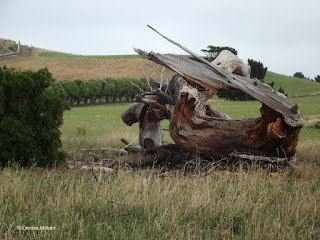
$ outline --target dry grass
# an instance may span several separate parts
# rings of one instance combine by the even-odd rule
[[[298,177],[291,173],[284,173],[272,180],[265,171],[254,169],[247,172],[240,170],[235,174],[220,176],[215,174],[204,177],[200,175],[188,176],[179,176],[162,179],[151,171],[137,172],[124,169],[116,173],[102,176],[105,184],[98,184],[91,174],[78,171],[44,170],[40,169],[18,170],[11,168],[4,169],[0,174],[0,217],[2,222],[0,226],[0,235],[2,239],[83,239],[319,239],[320,235],[320,168],[313,165],[308,165]],[[17,231],[16,226],[54,226],[56,231]],[[313,178],[309,178],[311,170]]]
[[[287,169],[274,178],[270,178],[268,171],[253,167],[247,171],[240,169],[235,173],[213,173],[207,176],[193,175],[160,178],[154,170],[137,171],[122,169],[111,174],[105,174],[102,178],[104,184],[98,184],[90,173],[60,169],[24,169],[8,168],[0,170],[0,239],[320,239],[320,141],[318,137],[313,140],[300,141],[295,161],[299,170]],[[127,127],[121,122],[120,115],[128,104],[112,104],[103,106],[93,106],[85,108],[74,108],[63,116],[65,121],[61,129],[62,133],[63,148],[68,151],[92,146],[97,147],[120,147],[120,138],[124,137],[133,140],[138,134],[137,126]],[[140,59],[61,59],[32,57],[30,58],[13,58],[0,63],[19,69],[30,69],[48,67],[56,79],[120,77],[141,77]],[[55,231],[17,230],[17,226],[35,227],[44,226],[55,227]],[[233,117],[239,117],[237,111],[247,115],[241,110],[230,108],[224,102],[216,101],[216,105],[227,108]],[[249,110],[256,103],[245,103]],[[317,114],[310,111],[307,115]],[[153,65],[155,72],[159,72]]]
[[[320,139],[310,139],[308,140],[300,141],[298,144],[296,158],[300,161],[305,163],[306,162],[318,162],[320,165],[320,147],[319,149],[320,143]]]
[[[306,122],[306,127],[310,126],[314,126],[316,122],[320,121],[320,115],[311,115],[307,116],[304,118]]]
[[[150,61],[137,58],[129,59],[131,58],[116,59],[108,58],[104,59],[98,58],[50,58],[34,56],[32,57],[18,57],[4,60],[0,60],[0,65],[4,65],[20,70],[38,70],[41,68],[47,67],[55,79],[60,80],[89,79],[100,79],[108,77],[119,78],[127,77],[138,78],[144,78],[140,68],[140,63],[142,63],[148,77],[154,73],[159,75],[161,71],[161,66]],[[173,76],[172,72],[168,71],[168,76]]]
[[[299,169],[286,169],[271,178],[269,171],[254,167],[246,171],[239,169],[236,173],[214,172],[206,176],[199,174],[183,176],[178,174],[167,178],[161,178],[156,170],[135,171],[125,168],[102,176],[103,184],[98,184],[90,172],[75,171],[60,169],[27,169],[5,168],[0,173],[0,239],[320,239],[320,139],[299,141],[295,162]],[[97,147],[115,146],[121,137],[126,137],[131,140],[137,136],[137,128],[121,125],[120,114],[128,104],[109,104],[111,105],[74,108],[65,114],[65,123],[62,129],[65,149],[73,150],[93,145]],[[44,226],[55,227],[55,231],[17,230],[17,226],[35,227]]]

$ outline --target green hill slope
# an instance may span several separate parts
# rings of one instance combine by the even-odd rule
[[[289,97],[298,96],[318,94],[320,94],[320,83],[294,77],[287,76],[279,74],[272,72],[267,72],[266,76],[265,77],[265,83],[271,83],[272,81],[276,82],[274,87],[277,91],[280,87],[284,88],[285,92]]]

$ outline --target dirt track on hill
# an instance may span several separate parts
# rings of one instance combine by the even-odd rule
[[[6,65],[7,67],[14,68],[17,70],[38,70],[47,67],[55,79],[60,80],[89,79],[98,79],[110,77],[115,78],[129,77],[136,78],[144,78],[139,64],[142,63],[147,76],[152,76],[159,79],[162,67],[150,61],[141,59],[109,59],[87,58],[50,58],[34,56],[30,57],[18,56],[20,57],[13,57],[9,59],[0,60],[0,66]],[[170,71],[166,69],[166,72],[170,77],[174,74]]]

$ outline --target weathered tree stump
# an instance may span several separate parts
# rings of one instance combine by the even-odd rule
[[[137,103],[132,104],[122,115],[124,122],[129,125],[135,122],[139,122],[140,130],[139,141],[142,148],[146,149],[162,145],[161,120],[170,118],[170,135],[177,146],[186,151],[199,152],[203,155],[218,158],[229,156],[234,151],[269,157],[291,158],[295,153],[300,131],[305,123],[298,109],[287,97],[260,81],[248,78],[250,67],[231,55],[230,52],[224,53],[228,57],[220,57],[216,62],[210,63],[179,44],[160,34],[166,39],[182,48],[198,60],[196,61],[171,54],[159,54],[152,52],[148,53],[141,50],[135,49],[142,57],[155,62],[177,72],[168,85],[160,84],[157,90],[149,92],[140,92],[136,99]],[[217,92],[231,89],[239,89],[252,96],[262,103],[261,111],[261,117],[242,119],[230,119],[227,115],[211,106],[204,104]],[[153,82],[154,87],[158,85]]]

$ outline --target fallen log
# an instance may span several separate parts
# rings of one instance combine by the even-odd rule
[[[158,93],[153,92],[138,94],[136,101],[140,102],[130,106],[123,114],[124,122],[129,125],[135,121],[139,121],[140,127],[140,144],[143,149],[161,146],[160,135],[162,139],[160,120],[162,120],[160,112],[165,112],[170,120],[170,135],[177,146],[188,151],[196,151],[209,157],[221,158],[230,155],[233,151],[244,152],[260,156],[286,158],[290,159],[295,153],[300,131],[305,123],[298,109],[287,97],[260,81],[248,78],[249,66],[242,63],[237,64],[233,61],[239,61],[228,54],[227,60],[221,58],[212,64],[181,45],[159,33],[164,38],[180,47],[196,58],[198,61],[171,54],[160,54],[152,52],[146,52],[138,49],[134,50],[143,57],[170,69],[177,73],[165,88],[165,92],[160,93],[163,85],[152,84],[159,87]],[[211,106],[206,105],[206,101],[220,91],[228,90],[230,89],[238,89],[250,95],[262,103],[260,111],[262,117],[242,119],[230,119],[227,115]],[[138,104],[144,104],[143,108]],[[151,137],[152,141],[146,140]]]

